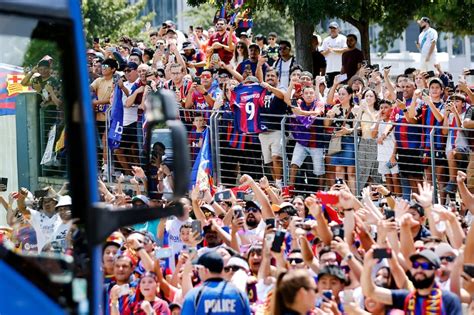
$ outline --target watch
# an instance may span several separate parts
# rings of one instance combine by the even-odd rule
[[[406,108],[402,110],[404,111],[403,112],[405,113],[409,110]]]
[[[210,94],[206,91],[206,92],[203,93],[203,96],[206,96]]]
[[[354,257],[352,253],[348,253],[343,259],[343,261],[348,261],[352,259]]]

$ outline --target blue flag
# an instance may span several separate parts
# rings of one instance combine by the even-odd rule
[[[192,169],[191,178],[191,186],[199,185],[200,189],[202,190],[206,188],[210,189],[212,191],[213,186],[212,175],[212,157],[210,144],[209,137],[209,129],[207,128],[204,132],[202,146],[198,154]]]
[[[110,127],[108,133],[108,142],[110,150],[114,150],[119,147],[122,136],[123,130],[123,119],[124,111],[122,99],[122,91],[117,83],[115,87],[113,99],[112,110],[110,122]]]

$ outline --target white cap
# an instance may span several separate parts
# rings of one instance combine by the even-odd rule
[[[64,206],[70,206],[72,205],[72,201],[70,196],[68,195],[63,195],[65,196],[60,196],[58,203],[56,204],[56,208]]]
[[[249,271],[249,266],[247,262],[243,259],[239,257],[231,257],[228,261],[226,265],[227,266],[237,266],[247,271]]]
[[[435,254],[439,257],[443,256],[449,253],[451,253],[455,255],[456,256],[458,256],[458,250],[454,249],[449,243],[443,242],[436,245],[435,250]]]

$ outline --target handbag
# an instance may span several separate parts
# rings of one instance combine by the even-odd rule
[[[330,140],[328,150],[327,155],[331,156],[336,154],[342,151],[342,145],[341,140],[342,142],[342,137],[339,136],[339,137],[333,134]]]

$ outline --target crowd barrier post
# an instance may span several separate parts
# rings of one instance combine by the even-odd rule
[[[438,195],[437,183],[435,154],[434,141],[434,137],[436,129],[436,127],[433,127],[430,132],[430,142],[431,170],[432,176],[433,196],[433,203],[436,203],[438,199],[437,197]]]
[[[48,134],[47,127],[46,125],[45,127],[45,109],[42,107],[40,107],[39,112],[39,125],[40,131],[39,135],[40,143],[40,153],[41,153],[40,157],[40,161],[41,161],[41,157],[44,152],[45,152],[46,144],[44,136]],[[39,163],[40,167],[40,172],[41,176],[45,176],[44,172],[43,167],[44,166]]]
[[[282,159],[282,163],[283,167],[282,171],[283,175],[283,186],[288,186],[288,173],[289,175],[288,165],[287,148],[286,144],[287,146],[285,127],[287,117],[286,115],[282,117],[281,124],[281,131]]]
[[[112,153],[109,147],[108,142],[108,134],[110,126],[110,114],[113,106],[109,106],[106,110],[106,119],[105,138],[105,142],[102,144],[105,146],[107,154],[107,167],[106,174],[107,182],[111,183],[112,181],[112,165],[113,161],[112,157]],[[102,141],[102,139],[99,140]]]
[[[359,164],[359,158],[358,160],[359,154],[359,150],[358,152],[359,146],[359,142],[358,131],[360,124],[360,120],[356,120],[354,126],[353,130],[354,138],[354,149],[355,169],[355,177],[356,175],[355,184],[356,189],[355,196],[359,196],[361,189],[361,187],[359,187],[359,177],[360,177],[359,173],[360,169]]]
[[[210,129],[211,133],[210,142],[212,152],[213,160],[213,169],[215,181],[218,187],[221,183],[221,179],[220,156],[220,147],[218,121],[218,117],[220,117],[220,113],[218,111],[211,113],[210,120]]]

